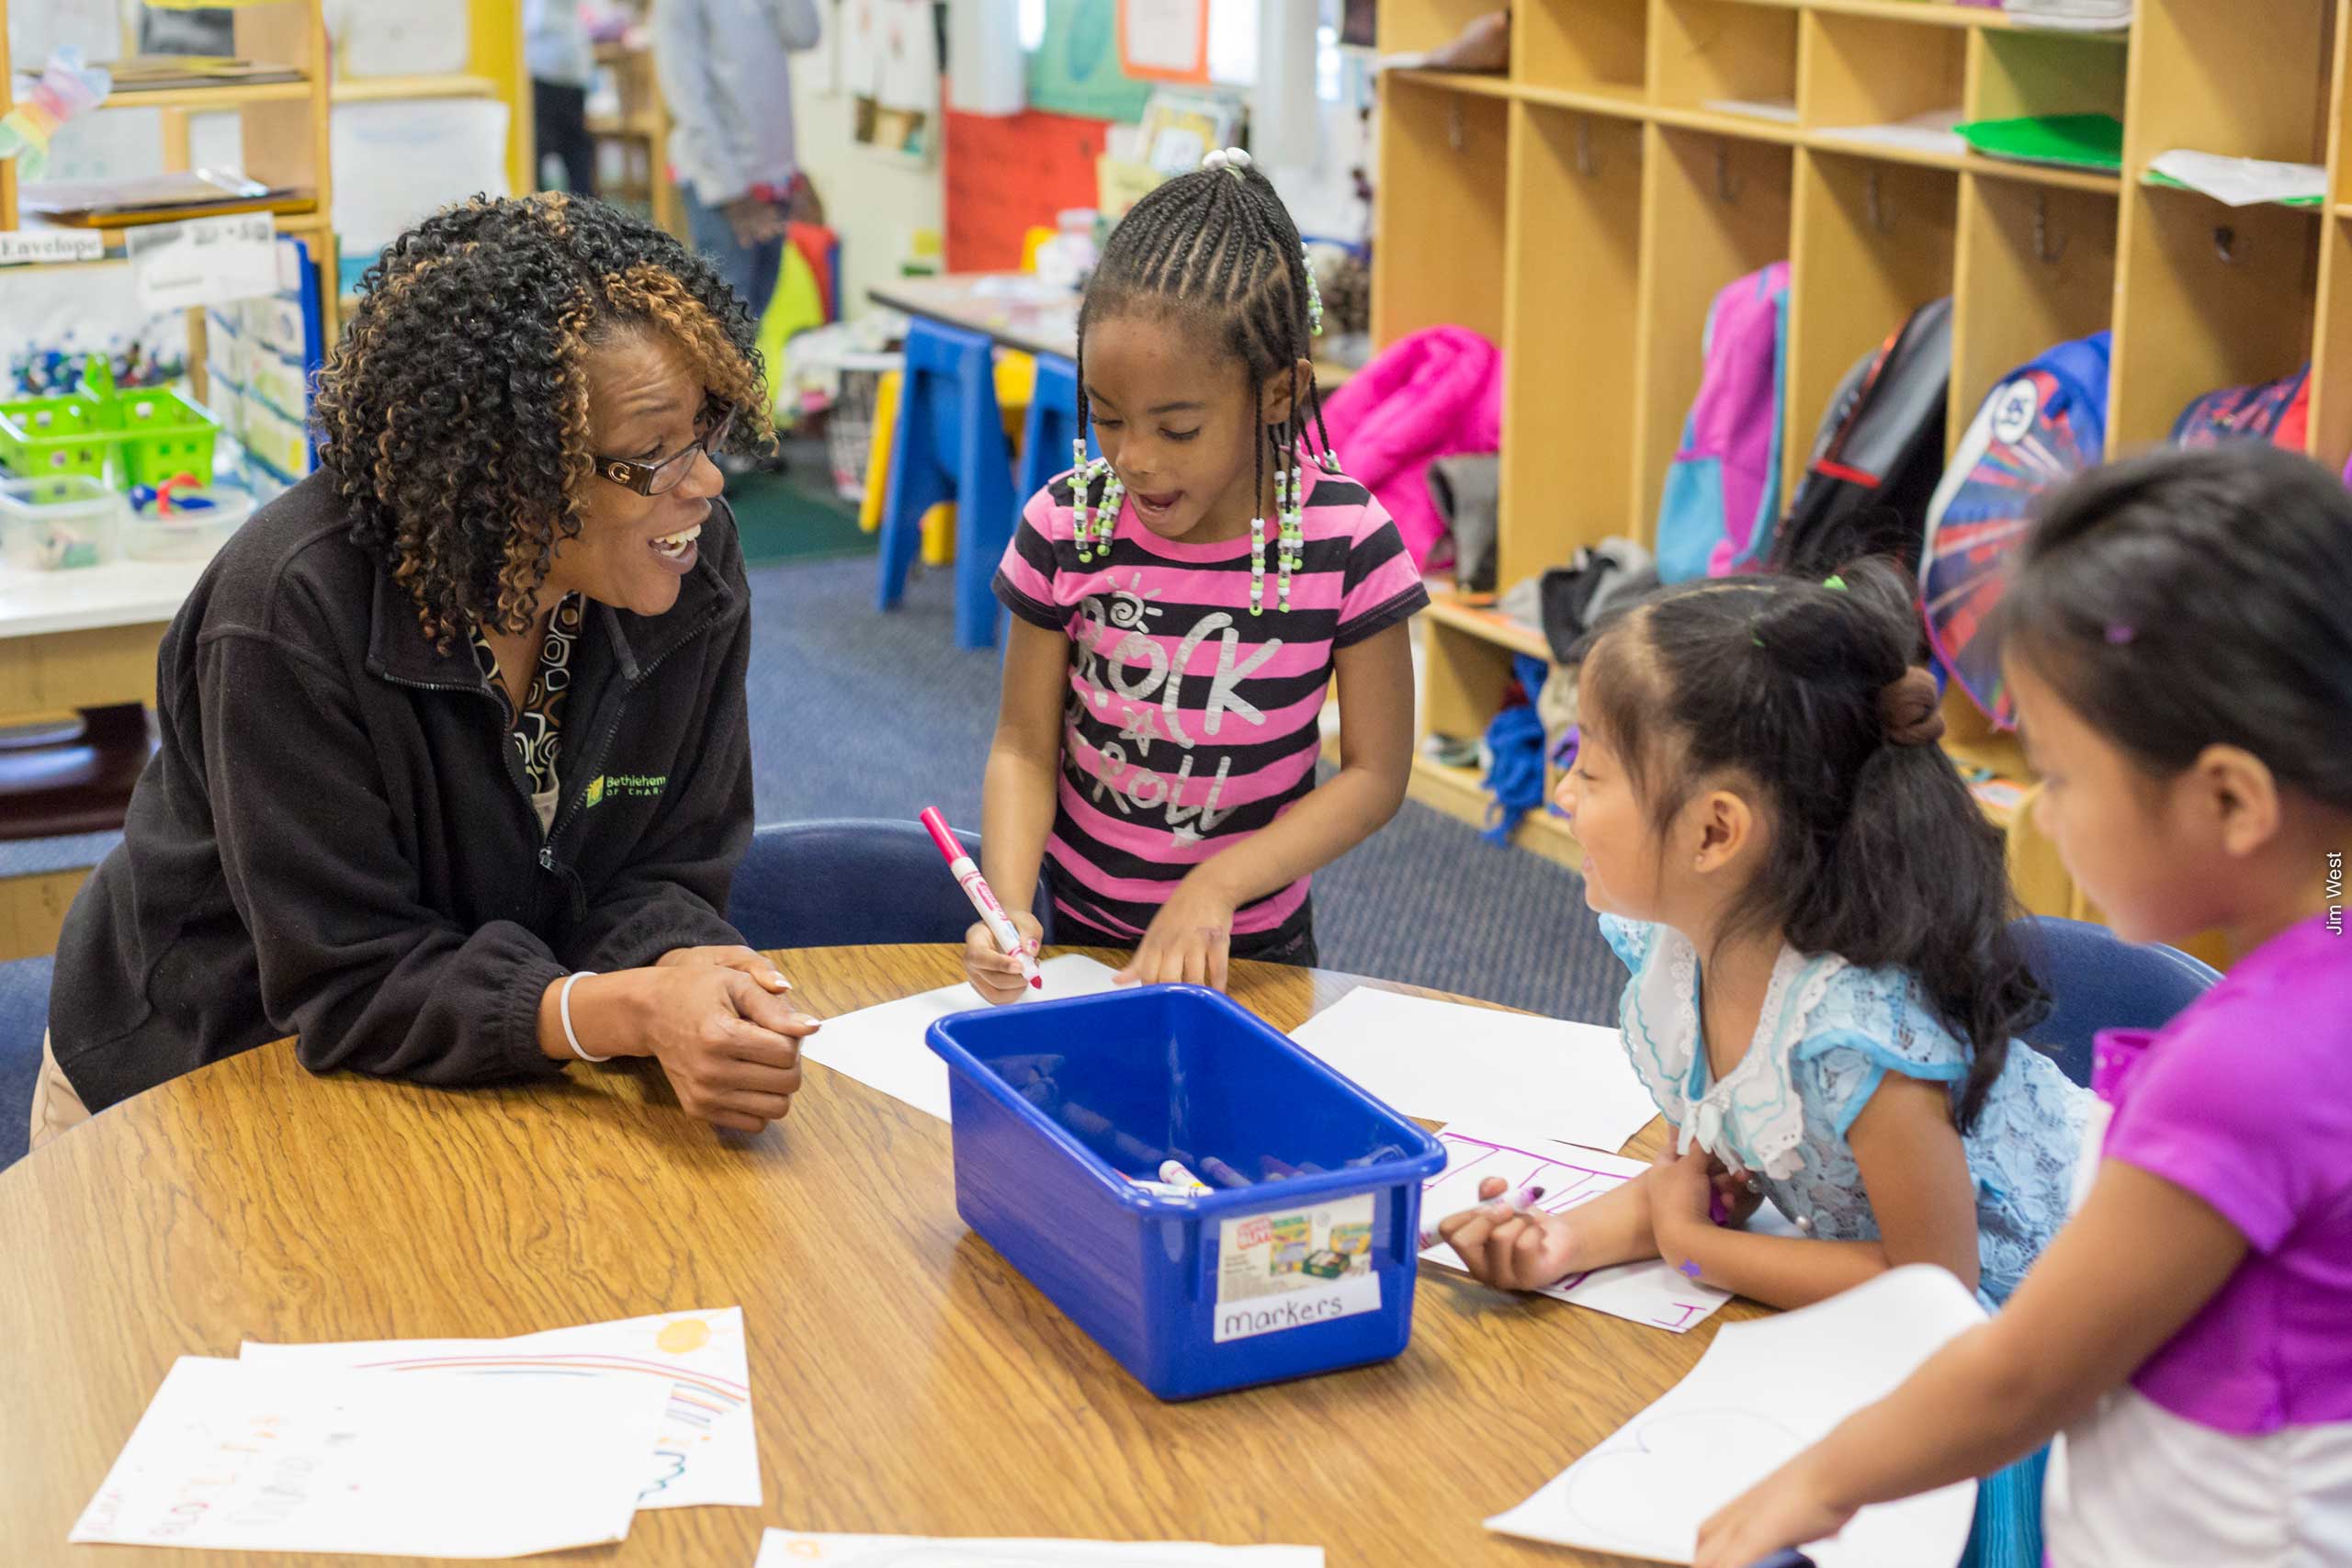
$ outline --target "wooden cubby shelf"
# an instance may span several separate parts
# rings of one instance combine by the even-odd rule
[[[1781,258],[1792,264],[1785,375],[1784,481],[1792,489],[1830,394],[1853,363],[1930,299],[1953,297],[1953,365],[1946,439],[1955,447],[1984,398],[2007,372],[2062,341],[2111,328],[2110,454],[2165,440],[2184,406],[2203,392],[2312,369],[2310,452],[2338,468],[2352,456],[2352,91],[2346,84],[2352,0],[2141,0],[2128,32],[2085,34],[2024,27],[2002,11],[1938,0],[1519,0],[1509,72],[1488,76],[1392,72],[1383,85],[1373,315],[1380,344],[1432,324],[1465,324],[1503,345],[1505,377],[1498,585],[1507,589],[1613,536],[1650,543],[1664,479],[1699,383],[1705,313],[1725,284]],[[1425,618],[1424,734],[1477,735],[1493,716],[1516,653],[1542,654],[1541,636],[1448,595]],[[2145,181],[2153,159],[2182,149],[2326,165],[2331,197],[2321,208],[2233,207]],[[1986,158],[1937,134],[1956,121],[2089,113],[2115,115],[2125,128],[2118,172]],[[2023,808],[1986,807],[2009,834],[2022,897],[2042,912],[2088,914]],[[1381,51],[1430,50],[1491,8],[1488,0],[1383,0]],[[1947,705],[1955,760],[2032,787],[2020,750],[1959,697]],[[1417,795],[1480,821],[1487,805],[1474,773],[1421,761]],[[1538,812],[1520,841],[1574,863],[1573,840]],[[1866,134],[1896,124],[1911,128],[1898,141]]]

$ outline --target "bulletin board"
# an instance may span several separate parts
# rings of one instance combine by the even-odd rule
[[[944,117],[945,265],[953,273],[1018,270],[1026,231],[1033,226],[1051,226],[1063,209],[1094,207],[1098,195],[1096,161],[1105,150],[1107,125],[1102,120],[1032,111],[1008,118],[950,112]]]

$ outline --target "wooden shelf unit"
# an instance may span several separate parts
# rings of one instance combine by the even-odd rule
[[[2314,367],[2310,450],[2338,468],[2352,457],[2352,94],[2345,80],[2352,0],[2141,0],[2129,32],[2091,36],[2021,27],[2003,12],[1937,0],[1520,0],[1508,74],[1391,73],[1382,84],[1373,327],[1379,344],[1430,324],[1466,324],[1505,348],[1499,578],[1505,589],[1613,535],[1651,542],[1663,480],[1701,377],[1701,335],[1713,295],[1733,279],[1783,257],[1792,262],[1784,475],[1792,491],[1829,394],[1852,363],[1930,299],[1955,298],[1948,440],[1953,446],[2000,376],[2062,340],[2111,326],[2116,335],[2109,441],[2116,454],[2161,440],[2195,395]],[[2107,111],[2126,123],[2124,169],[2116,175],[1858,141],[1842,132],[1948,108],[1971,118]],[[1426,619],[1425,733],[1479,734],[1529,634],[1446,603]],[[2194,193],[2143,185],[2149,163],[2173,148],[2327,164],[2332,196],[2326,209],[2225,208]],[[2025,810],[1990,812],[2009,834],[2021,893],[2041,912],[2087,915]],[[1381,51],[1432,49],[1488,8],[1487,0],[1384,0]],[[1955,758],[2032,785],[2017,745],[1958,699],[1949,705]],[[1474,820],[1486,798],[1456,771],[1422,763],[1416,795]],[[1793,104],[1791,120],[1710,107],[1726,102]]]
[[[332,202],[327,114],[330,73],[328,40],[318,0],[261,0],[233,12],[233,49],[238,57],[285,64],[303,73],[300,82],[256,85],[236,84],[121,94],[100,107],[102,110],[151,108],[161,110],[164,167],[175,173],[192,167],[189,118],[198,114],[235,113],[241,123],[242,172],[255,181],[308,194],[304,209],[277,216],[278,231],[303,238],[319,274],[327,341],[332,342],[337,327],[335,285],[337,265],[331,225],[324,220]],[[16,160],[0,160],[0,231],[23,227]],[[8,0],[0,0],[0,116],[11,108],[14,82],[7,39]],[[203,311],[190,312],[191,362],[202,391]],[[130,224],[101,229],[109,255],[119,255]]]

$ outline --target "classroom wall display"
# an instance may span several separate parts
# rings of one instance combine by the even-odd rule
[[[927,164],[936,149],[941,105],[941,45],[934,11],[928,0],[846,0],[841,9],[837,58],[841,85],[850,96],[854,141],[864,147],[910,163]]]
[[[94,355],[106,357],[119,388],[168,385],[187,373],[189,358],[187,312],[149,310],[141,304],[128,262],[64,268],[0,269],[0,398],[67,396],[79,388],[84,363]]]
[[[949,272],[1016,271],[1021,265],[1023,239],[1030,226],[1050,225],[1062,209],[1094,207],[1098,195],[1098,162],[1105,152],[1109,129],[1103,121],[1033,111],[1006,118],[952,113],[947,114],[945,159],[946,265]]]
[[[1133,123],[1141,118],[1151,91],[1150,84],[1127,77],[1119,59],[1117,0],[1046,0],[1044,39],[1031,64],[1029,101],[1033,108],[1069,116]]]
[[[1120,0],[1118,14],[1118,56],[1121,70],[1127,77],[1145,80],[1203,83],[1209,81],[1209,7],[1207,0]]]

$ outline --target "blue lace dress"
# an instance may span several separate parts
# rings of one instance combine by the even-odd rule
[[[1715,1082],[1701,1038],[1699,954],[1690,941],[1672,930],[1602,917],[1603,934],[1632,972],[1622,1000],[1623,1033],[1632,1061],[1685,1150],[1696,1145],[1758,1177],[1775,1207],[1818,1239],[1875,1240],[1880,1233],[1846,1134],[1888,1073],[1958,1086],[1969,1071],[1969,1051],[1940,1021],[1915,977],[1899,971],[1859,968],[1834,955],[1806,956],[1785,947],[1773,971],[1754,1043],[1739,1064]],[[1964,1145],[1976,1191],[1981,1269],[1980,1297],[1989,1308],[2005,1301],[2064,1218],[2090,1096],[2041,1054],[2016,1042]]]
[[[1754,1040],[1739,1065],[1715,1081],[1702,1043],[1699,957],[1693,943],[1674,930],[1601,917],[1603,935],[1632,972],[1620,1006],[1625,1048],[1684,1152],[1695,1145],[1758,1176],[1774,1207],[1817,1239],[1875,1240],[1881,1235],[1846,1134],[1888,1073],[1959,1086],[1971,1065],[1969,1050],[1941,1023],[1916,978],[1903,971],[1859,968],[1834,955],[1806,956],[1784,946],[1772,975]],[[2064,1218],[2091,1097],[2039,1052],[2015,1042],[1964,1147],[1976,1193],[1981,1269],[1977,1294],[1989,1309],[2006,1301]],[[1983,1480],[1963,1568],[2038,1568],[2043,1562],[2039,1508],[2047,1449]]]

